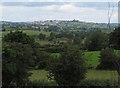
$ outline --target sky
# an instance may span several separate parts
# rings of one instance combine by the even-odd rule
[[[77,20],[89,22],[104,23],[108,22],[108,2],[76,2],[68,1],[60,0],[57,2],[54,1],[56,0],[52,0],[49,2],[45,1],[47,2],[42,1],[40,2],[32,0],[27,0],[26,2],[23,0],[25,2],[20,2],[20,0],[13,1],[9,2],[11,0],[4,0],[4,3],[3,0],[0,4],[0,21],[6,21],[21,22],[32,21],[49,20],[71,20],[75,19]],[[111,10],[112,12],[112,7],[114,4],[114,8],[113,13],[111,18],[111,22],[116,23],[114,22],[118,22],[118,2],[110,2],[111,8],[110,12]]]

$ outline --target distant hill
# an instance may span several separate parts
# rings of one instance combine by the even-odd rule
[[[105,30],[109,29],[107,27],[107,23],[99,23],[87,22],[83,22],[75,20],[71,21],[56,20],[48,20],[44,21],[40,21],[28,22],[15,22],[1,21],[0,24],[2,24],[2,27],[6,29],[13,29],[11,28],[20,29],[36,29],[41,30],[42,27],[42,29],[46,28],[47,25],[47,29],[49,26],[54,26],[52,27],[56,26],[60,28],[62,30],[94,30],[96,29]],[[119,25],[116,23],[111,23],[111,29],[113,29]]]

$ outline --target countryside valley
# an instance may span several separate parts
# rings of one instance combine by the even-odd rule
[[[71,20],[67,21],[63,20],[48,20],[44,21],[24,22],[12,22],[4,21],[0,22],[2,25],[2,30],[0,34],[2,38],[2,47],[3,79],[3,86],[21,86],[21,88],[24,86],[38,87],[41,86],[84,86],[87,88],[92,88],[89,86],[99,86],[102,88],[114,88],[119,85],[120,67],[120,29],[117,23],[111,23],[109,29],[107,23],[98,23],[86,22],[82,22],[78,20]]]

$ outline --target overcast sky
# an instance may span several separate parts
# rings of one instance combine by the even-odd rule
[[[72,20],[74,19],[82,21],[91,22],[108,22],[108,16],[107,18],[108,8],[108,2],[30,2],[34,0],[29,0],[29,2],[8,2],[5,0],[6,2],[0,3],[0,12],[3,14],[0,14],[0,20],[9,21],[20,21],[18,22],[25,21],[31,21],[48,20]],[[114,9],[113,16],[112,14],[111,22],[118,22],[118,3],[116,2],[111,2],[110,4],[115,6]]]

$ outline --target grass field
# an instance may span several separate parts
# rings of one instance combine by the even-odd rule
[[[112,71],[102,70],[104,71],[96,70],[88,70],[88,71],[86,75],[86,80],[110,80],[115,81],[113,80],[118,81],[118,75],[116,71]],[[49,82],[51,81],[47,78],[48,72],[44,70],[33,70],[29,72],[33,73],[32,74],[29,78],[30,81],[40,81]]]
[[[34,81],[37,80],[37,81],[41,80],[48,81],[48,80],[47,76],[48,72],[44,70],[33,70],[29,72],[33,74],[29,77],[30,79],[30,81]]]
[[[45,35],[50,36],[50,33],[52,32],[46,32],[35,30],[24,30],[22,31],[29,35],[39,35],[40,33],[45,34]]]
[[[87,63],[89,67],[94,68],[96,68],[99,63],[99,61],[100,51],[91,51],[89,52],[85,52],[84,55],[85,60],[86,58],[86,63]]]

